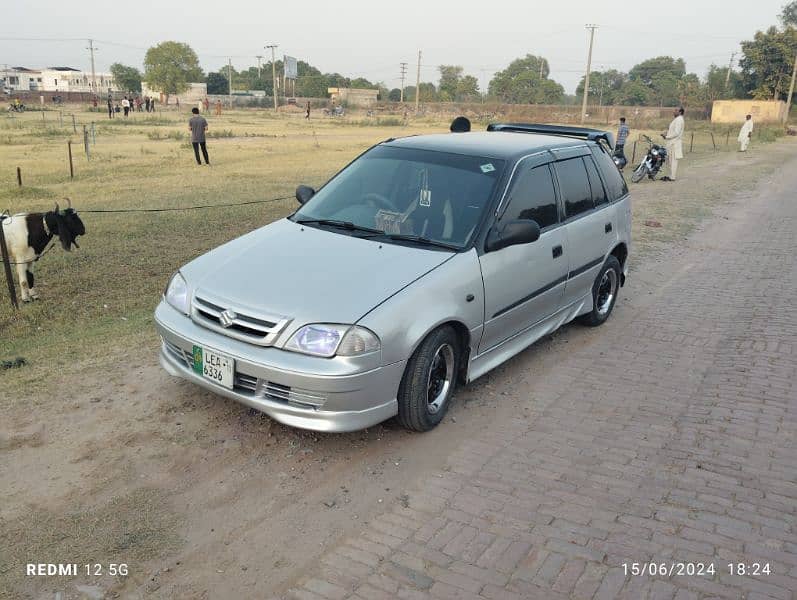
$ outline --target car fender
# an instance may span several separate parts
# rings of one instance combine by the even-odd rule
[[[456,322],[469,332],[471,349],[478,343],[484,318],[484,287],[476,249],[460,253],[378,305],[361,318],[358,324],[375,332],[381,339],[383,364],[389,364],[408,359],[427,335],[445,322]]]

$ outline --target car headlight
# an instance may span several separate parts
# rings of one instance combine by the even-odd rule
[[[354,356],[380,350],[380,342],[377,336],[369,330],[359,326],[335,324],[311,324],[300,328],[285,345],[285,349],[307,354],[323,357],[342,356]]]
[[[174,308],[186,315],[189,313],[189,309],[188,288],[184,278],[178,271],[172,277],[164,293],[165,300]]]

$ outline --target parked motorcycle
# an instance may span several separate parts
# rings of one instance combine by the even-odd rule
[[[653,181],[666,163],[667,153],[666,148],[655,143],[647,135],[642,136],[648,143],[648,151],[638,166],[634,171],[631,177],[632,183],[637,183],[643,179],[646,174]]]
[[[16,112],[21,113],[25,111],[25,105],[17,102],[18,103],[11,103],[8,108],[9,113],[10,112]]]

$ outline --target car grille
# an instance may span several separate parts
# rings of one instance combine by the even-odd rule
[[[301,408],[318,409],[325,403],[326,397],[320,394],[280,384],[235,371],[233,387],[236,392],[250,396]],[[193,368],[193,356],[191,352],[183,349],[163,338],[164,348],[172,355],[183,362],[189,370]]]
[[[228,306],[223,302],[199,294],[193,297],[192,303],[191,318],[197,324],[236,339],[263,346],[271,346],[290,321],[286,318],[267,315],[253,315]]]

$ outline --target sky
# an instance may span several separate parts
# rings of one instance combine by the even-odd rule
[[[287,54],[304,60],[323,71],[384,82],[389,88],[400,87],[399,63],[408,62],[406,85],[414,85],[418,59],[421,50],[421,81],[439,81],[438,64],[460,65],[478,79],[483,90],[494,73],[528,53],[548,58],[552,77],[572,94],[585,70],[589,37],[585,24],[596,24],[592,70],[615,69],[626,71],[645,58],[665,55],[685,58],[688,71],[703,75],[711,63],[727,65],[734,51],[738,61],[739,41],[752,38],[755,31],[775,24],[785,0],[729,1],[676,0],[660,3],[573,0],[549,2],[505,0],[501,2],[405,1],[392,3],[369,0],[273,2],[258,0],[190,1],[176,0],[123,2],[86,0],[65,5],[62,0],[10,0],[0,21],[0,69],[6,65],[30,67],[67,66],[90,71],[87,38],[95,39],[97,71],[105,71],[116,61],[141,68],[146,48],[165,40],[186,42],[197,52],[204,71],[217,71],[230,57],[236,70],[257,64],[256,55],[271,56],[266,44],[278,44],[277,57]]]

